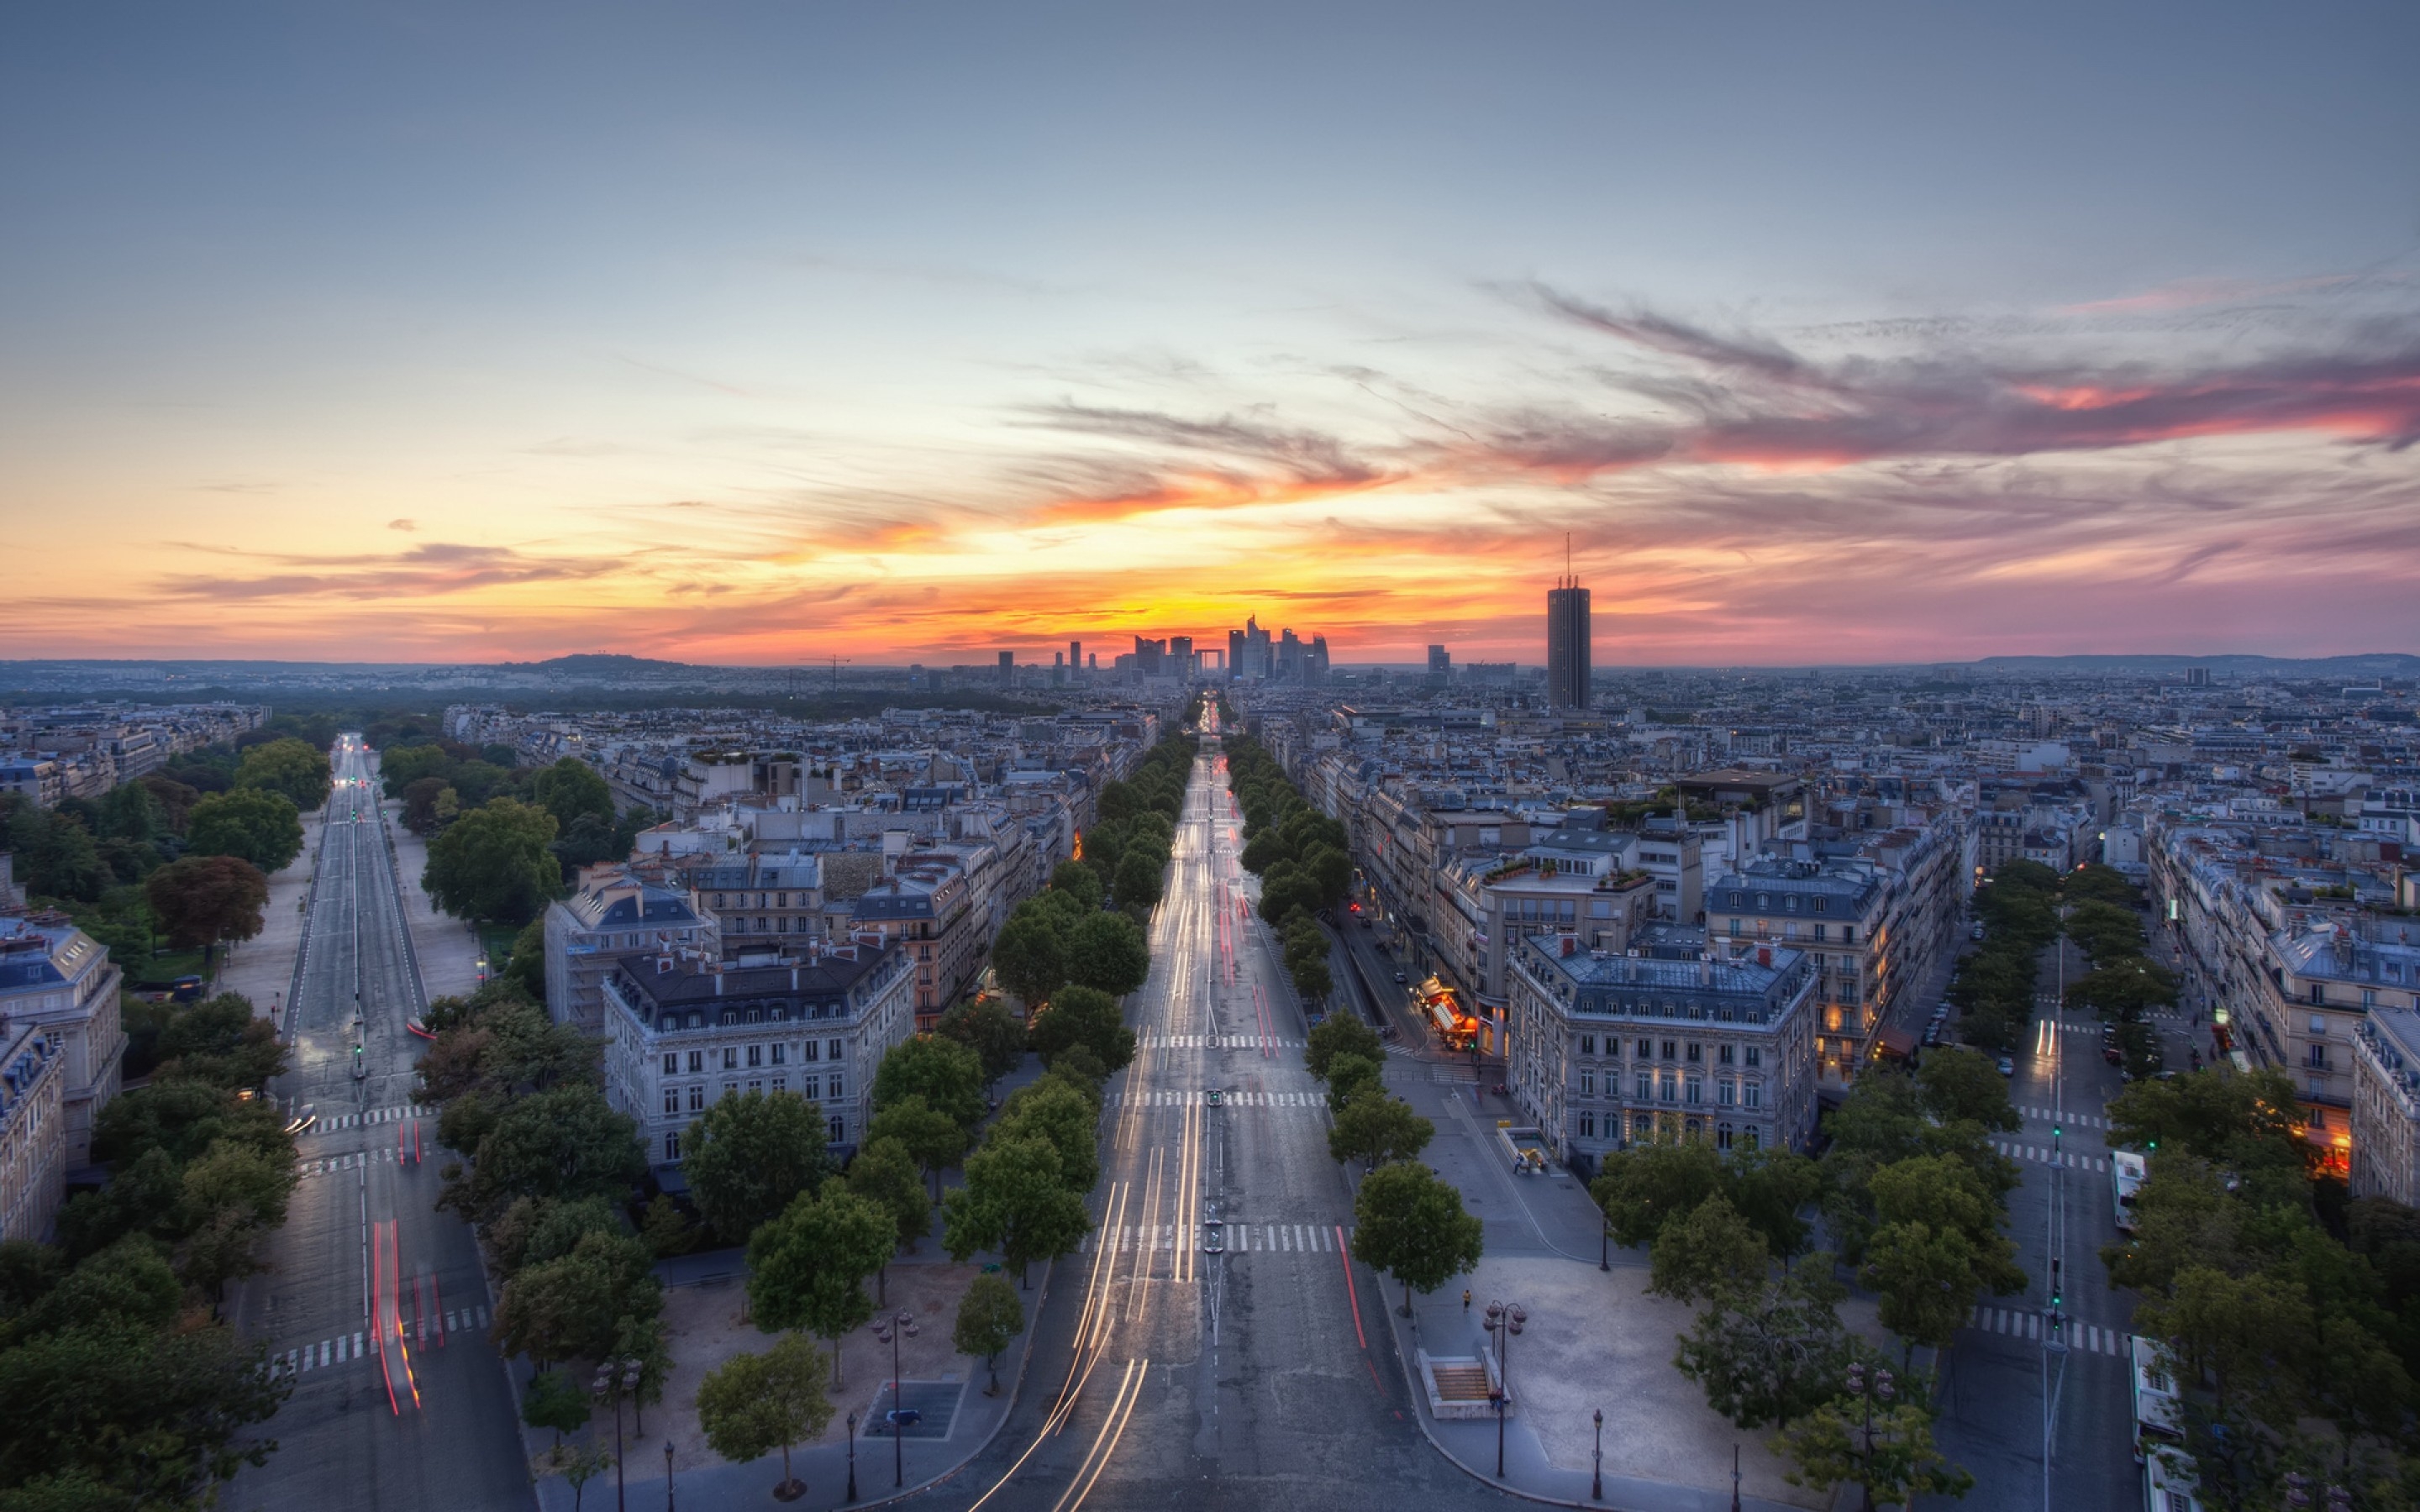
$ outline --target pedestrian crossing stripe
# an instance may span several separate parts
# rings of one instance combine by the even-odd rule
[[[1139,1037],[1140,1045],[1148,1048],[1180,1048],[1269,1049],[1302,1048],[1304,1041],[1254,1035],[1222,1035],[1144,1033]]]
[[[1326,1094],[1319,1092],[1260,1092],[1228,1091],[1221,1095],[1221,1106],[1325,1108]],[[1109,1093],[1104,1102],[1107,1106],[1182,1106],[1202,1105],[1206,1103],[1206,1091],[1151,1091]]]
[[[390,1123],[419,1116],[419,1110],[410,1104],[364,1112],[327,1116],[319,1119],[308,1133],[327,1133],[381,1123]]]
[[[322,1175],[353,1169],[372,1162],[393,1164],[399,1158],[395,1148],[382,1146],[374,1150],[298,1162],[296,1167],[297,1177]]]
[[[362,1360],[367,1352],[365,1333],[357,1332],[348,1335],[342,1335],[285,1350],[271,1357],[271,1369],[292,1376]],[[443,1325],[448,1335],[466,1328],[487,1329],[489,1318],[489,1310],[485,1305],[446,1311]],[[420,1336],[426,1339],[426,1322],[434,1319],[425,1319]]]
[[[2060,1113],[2045,1107],[2028,1105],[2019,1109],[2024,1116],[2067,1126],[2105,1130],[2112,1126],[2105,1117],[2070,1113]]]
[[[2103,1158],[2069,1152],[2055,1152],[2048,1148],[1994,1140],[1993,1145],[1997,1151],[2011,1158],[2018,1158],[2043,1164],[2063,1165],[2069,1168],[2102,1173],[2108,1171],[2108,1162]]]
[[[1342,1241],[1335,1226],[1310,1224],[1274,1225],[1232,1224],[1220,1227],[1199,1224],[1185,1226],[1181,1237],[1176,1225],[1122,1226],[1114,1229],[1096,1229],[1078,1243],[1078,1252],[1089,1253],[1106,1244],[1111,1255],[1170,1250],[1182,1238],[1199,1248],[1212,1232],[1221,1235],[1225,1253],[1337,1253],[1341,1244],[1349,1247],[1350,1230],[1345,1230]]]
[[[1967,1326],[1978,1331],[2039,1340],[2042,1337],[2043,1320],[2040,1313],[2030,1310],[1977,1305],[1971,1312]],[[2128,1357],[2130,1350],[2129,1337],[2124,1332],[2069,1319],[2063,1330],[2065,1341],[2070,1349],[2116,1357]]]

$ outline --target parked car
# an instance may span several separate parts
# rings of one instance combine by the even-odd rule
[[[2003,1077],[2012,1078],[2014,1074],[2014,1065],[2012,1059],[2006,1056],[2001,1056],[1996,1062],[1996,1069]]]
[[[1408,980],[1405,973],[1399,971],[1393,973],[1393,981],[1398,984],[1408,984]]]

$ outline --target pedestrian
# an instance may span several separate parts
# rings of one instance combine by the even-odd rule
[[[1462,1304],[1464,1309],[1466,1313],[1471,1305],[1472,1298],[1472,1291],[1466,1287],[1462,1294]]]

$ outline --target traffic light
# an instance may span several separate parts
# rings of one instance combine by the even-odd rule
[[[2052,1284],[2051,1305],[2055,1312],[2060,1307],[2062,1299],[2061,1270],[2061,1261],[2055,1257],[2052,1261]]]

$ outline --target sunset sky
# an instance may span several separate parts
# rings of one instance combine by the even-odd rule
[[[1599,665],[1953,659],[2000,653],[2415,650],[2420,609],[2420,7],[2377,6],[851,5],[26,5],[0,13],[0,506],[11,564],[0,655],[479,661],[601,650],[715,662],[972,660],[1261,622],[1326,635],[1337,661],[1411,659],[1440,640],[1461,659],[1544,659],[1543,602],[1569,534],[1595,605]]]

